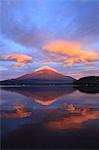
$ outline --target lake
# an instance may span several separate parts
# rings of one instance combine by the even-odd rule
[[[84,93],[71,86],[66,87],[26,87],[16,87],[2,88],[0,91],[0,103],[1,133],[1,144],[2,148],[16,149],[21,148],[27,149],[36,148],[53,148],[51,149],[58,148],[99,148],[99,93]]]

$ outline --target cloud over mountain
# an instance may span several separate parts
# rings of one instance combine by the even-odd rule
[[[66,63],[68,65],[73,65],[75,63],[83,63],[90,64],[94,64],[96,60],[99,60],[99,55],[95,52],[88,51],[84,50],[81,50],[81,44],[76,42],[69,42],[62,40],[55,40],[57,41],[53,41],[49,42],[42,47],[42,49],[52,53],[61,54],[66,56],[66,60],[63,62]]]

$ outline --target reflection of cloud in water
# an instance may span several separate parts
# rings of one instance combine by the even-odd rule
[[[52,130],[56,130],[67,129],[76,128],[80,128],[84,127],[82,125],[83,123],[89,121],[87,120],[99,119],[99,110],[95,110],[91,108],[77,108],[71,104],[69,105],[64,106],[64,110],[65,109],[70,113],[65,115],[65,116],[58,119],[49,120],[48,122],[44,123],[44,127],[45,127]]]
[[[13,118],[11,119],[16,118],[20,118],[29,117],[31,114],[31,112],[27,110],[24,106],[24,105],[21,104],[17,105],[19,104],[15,105],[15,110],[14,111],[10,111],[6,112],[6,111],[1,112],[0,117],[1,118]]]

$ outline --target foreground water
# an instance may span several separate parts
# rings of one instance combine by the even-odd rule
[[[77,90],[72,87],[50,88],[23,88],[5,88],[1,89],[0,98],[0,103],[1,133],[1,144],[2,148],[8,148],[12,149],[17,148],[74,148],[99,148],[99,93],[94,94],[90,93],[83,93]]]

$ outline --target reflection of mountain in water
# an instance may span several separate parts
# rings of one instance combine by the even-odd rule
[[[49,105],[56,101],[57,101],[58,98],[65,95],[69,94],[75,91],[75,90],[72,86],[68,87],[70,86],[66,87],[54,87],[48,88],[50,87],[46,88],[48,87],[44,88],[34,88],[36,89],[27,87],[21,88],[17,88],[11,87],[13,88],[9,87],[11,88],[3,88],[4,90],[16,92],[21,94],[27,97],[31,97],[36,102],[43,105]]]

